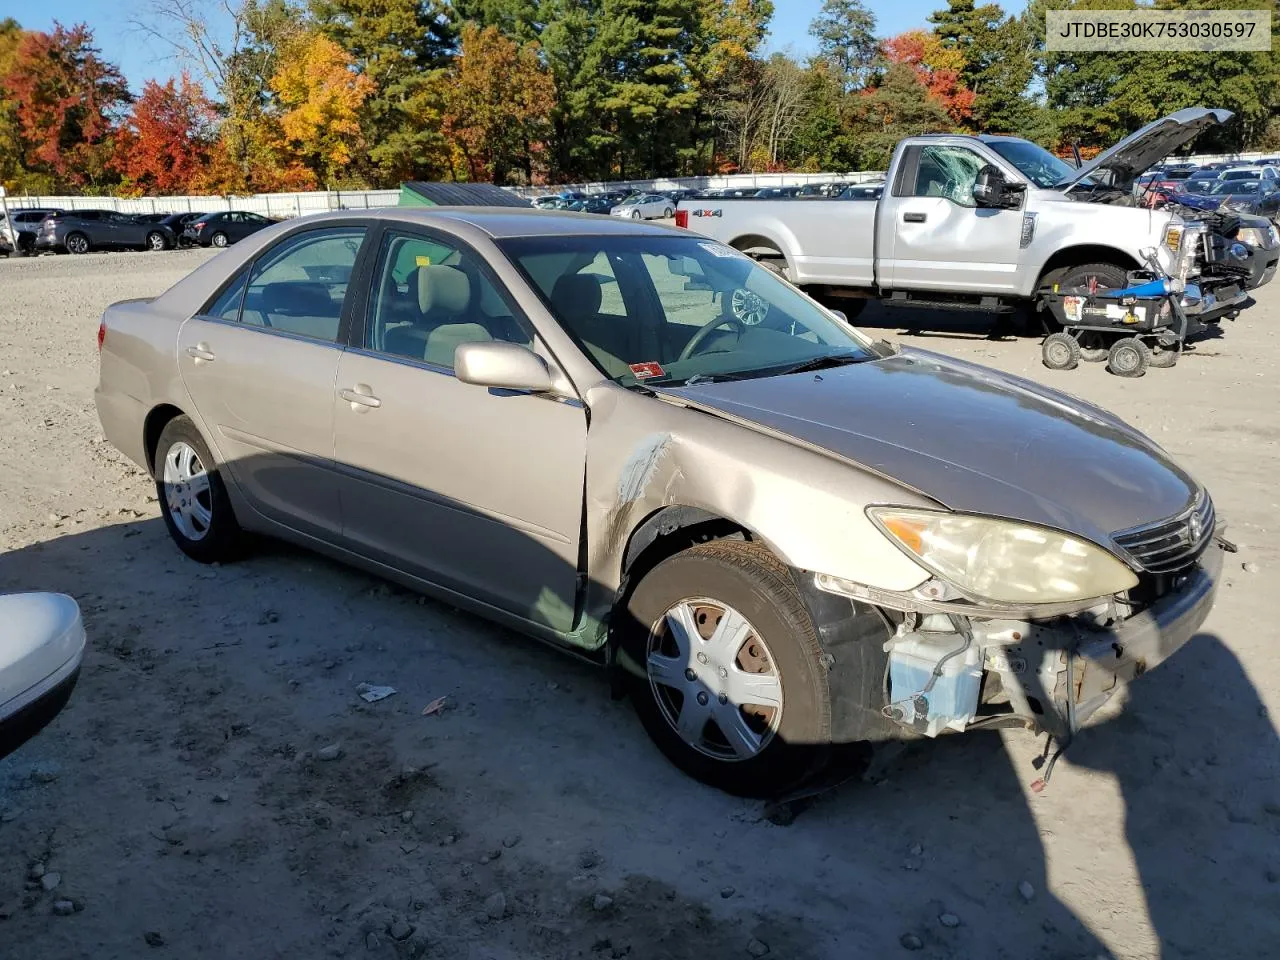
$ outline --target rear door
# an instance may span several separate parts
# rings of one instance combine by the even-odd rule
[[[891,289],[955,291],[993,294],[1016,293],[1023,214],[1020,209],[979,208],[971,196],[980,169],[992,161],[970,146],[956,143],[912,144],[902,151],[892,187],[880,200],[879,223],[880,252],[878,261],[880,285]]]
[[[145,245],[145,238],[149,225],[130,215],[112,212],[106,215],[112,230],[112,241],[115,246],[128,248],[141,247]]]
[[[203,311],[185,322],[179,333],[178,360],[182,378],[205,428],[204,432],[251,505],[266,518],[304,533],[336,541],[341,528],[337,482],[333,459],[333,390],[349,317],[348,293],[368,229],[362,222],[289,233],[233,278]]]

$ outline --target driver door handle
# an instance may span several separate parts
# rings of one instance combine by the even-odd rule
[[[926,222],[927,218],[927,214],[923,212],[905,212],[903,216],[904,222],[915,223],[919,223]]]
[[[186,350],[187,355],[193,358],[197,364],[201,362],[211,362],[216,359],[216,355],[209,349],[207,344],[202,342],[194,346],[188,347]]]
[[[382,401],[372,394],[371,388],[365,384],[357,384],[353,389],[343,388],[338,391],[340,397],[350,403],[353,411],[366,413],[367,409],[380,407]]]

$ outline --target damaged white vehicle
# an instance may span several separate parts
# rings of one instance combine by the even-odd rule
[[[98,411],[108,440],[154,475],[164,519],[177,546],[199,562],[230,561],[242,552],[247,530],[289,538],[610,666],[657,745],[689,774],[735,793],[777,795],[807,780],[837,746],[1005,725],[1068,739],[1105,699],[1184,645],[1208,615],[1222,563],[1210,494],[1143,435],[1105,411],[1024,380],[933,354],[874,342],[747,257],[690,232],[603,218],[531,211],[439,208],[321,215],[268,228],[207,263],[160,297],[113,304],[102,318]]]

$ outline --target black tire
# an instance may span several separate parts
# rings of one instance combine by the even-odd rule
[[[826,760],[831,734],[831,695],[814,624],[788,569],[760,546],[737,541],[718,541],[697,545],[658,564],[631,590],[618,631],[622,655],[638,669],[625,671],[631,697],[643,726],[660,750],[680,769],[701,782],[739,796],[776,797],[797,784]],[[750,622],[783,691],[781,713],[759,752],[745,759],[716,757],[686,741],[676,730],[660,697],[671,689],[650,682],[648,672],[650,641],[669,610],[684,600],[704,599],[732,607]],[[701,729],[700,739],[709,740],[708,730],[721,730],[711,719]],[[741,651],[757,649],[748,638]]]
[[[674,216],[674,211],[669,207],[664,209],[663,215],[664,219],[670,219]]]
[[[1102,339],[1100,334],[1087,332],[1082,334],[1080,342],[1080,359],[1085,362],[1103,362],[1107,360],[1109,352]]]
[[[90,250],[90,243],[88,238],[85,234],[78,232],[74,232],[67,235],[64,241],[64,245],[67,252],[76,255],[87,254]]]
[[[1151,353],[1149,361],[1150,366],[1156,368],[1168,368],[1172,367],[1177,363],[1179,356],[1179,351],[1174,347],[1169,347],[1157,346]]]
[[[226,233],[220,231],[213,234],[210,239],[210,242],[213,247],[222,248],[226,248],[229,244],[229,238]]]
[[[1133,337],[1125,337],[1118,340],[1111,346],[1108,356],[1108,370],[1119,377],[1136,378],[1144,375],[1151,360],[1151,352],[1143,342]]]
[[[160,509],[168,531],[180,549],[190,558],[202,563],[227,562],[238,558],[243,552],[244,536],[237,521],[219,471],[206,443],[192,421],[186,415],[179,415],[166,424],[157,443],[153,463],[153,470]],[[173,501],[165,478],[166,458],[176,445],[182,443],[194,450],[208,478],[207,506],[210,514],[210,521],[204,534],[197,538],[184,533],[174,515]]]
[[[1075,337],[1068,333],[1060,332],[1048,335],[1042,344],[1042,362],[1047,368],[1055,370],[1071,370],[1077,367],[1081,358],[1081,352],[1079,344]]]
[[[1090,263],[1061,269],[1052,276],[1051,282],[1056,283],[1060,291],[1067,292],[1078,289],[1087,290],[1092,282],[1096,283],[1097,291],[1125,289],[1128,282],[1126,269],[1113,263]]]
[[[157,252],[167,250],[169,245],[163,233],[157,231],[153,231],[146,236],[146,248],[150,251]]]

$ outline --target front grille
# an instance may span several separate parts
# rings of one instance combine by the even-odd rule
[[[1177,571],[1194,562],[1212,538],[1215,519],[1213,504],[1207,492],[1202,492],[1188,509],[1169,519],[1112,534],[1113,541],[1148,572],[1157,574]]]

